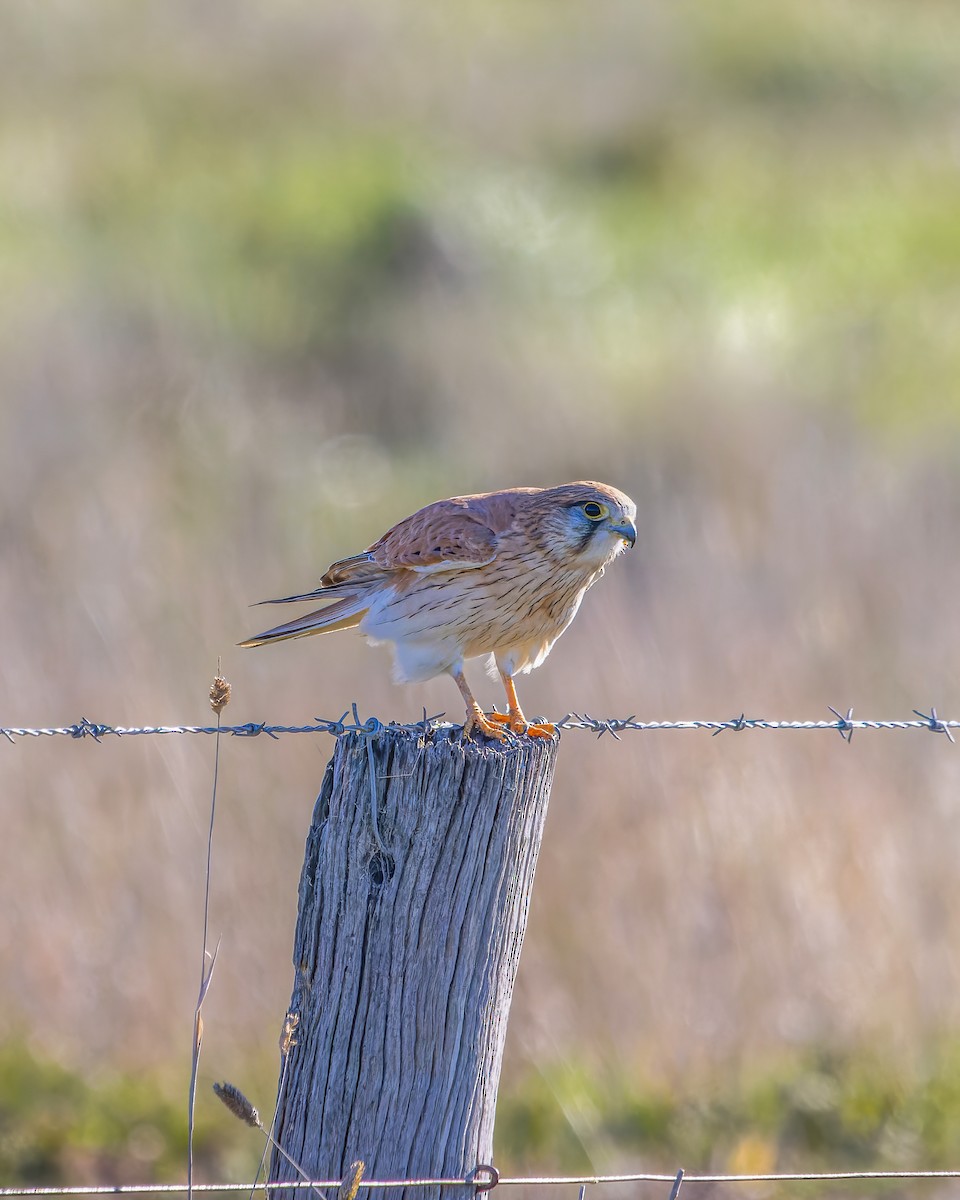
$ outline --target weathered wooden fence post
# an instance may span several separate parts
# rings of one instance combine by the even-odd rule
[[[325,774],[307,840],[294,949],[295,978],[290,1010],[298,1014],[297,1043],[290,1054],[276,1128],[277,1142],[315,1179],[340,1179],[357,1158],[365,1161],[367,1178],[463,1178],[480,1163],[491,1162],[496,1099],[508,1016],[556,758],[557,743],[529,738],[504,746],[479,746],[454,740],[449,729],[428,734],[390,729],[375,734],[341,734]],[[275,1152],[270,1178],[293,1179],[291,1167]],[[406,1200],[439,1197],[440,1188],[407,1189]],[[465,1200],[472,1188],[445,1189],[444,1200]]]

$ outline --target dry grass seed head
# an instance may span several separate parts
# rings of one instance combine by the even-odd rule
[[[286,1057],[290,1051],[297,1043],[295,1036],[295,1032],[299,1023],[299,1014],[288,1012],[285,1017],[279,1041],[279,1046],[282,1056]]]
[[[213,1089],[224,1105],[239,1119],[253,1128],[261,1128],[261,1123],[258,1111],[238,1088],[228,1082],[213,1084]]]
[[[232,689],[230,683],[218,673],[211,685],[209,691],[209,698],[211,706],[214,712],[219,714],[225,706],[229,703]]]
[[[337,1200],[355,1200],[365,1169],[365,1164],[361,1159],[351,1164],[340,1185]]]

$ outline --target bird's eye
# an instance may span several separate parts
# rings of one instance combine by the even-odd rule
[[[581,507],[584,514],[592,521],[596,521],[600,520],[610,512],[607,507],[596,502],[587,502]]]

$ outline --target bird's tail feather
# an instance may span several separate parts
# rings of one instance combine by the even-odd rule
[[[331,598],[330,593],[339,590],[336,586],[332,587],[323,585],[309,592],[255,602],[255,606],[273,604],[281,604],[297,602],[304,602]]]
[[[327,599],[333,593],[342,593],[346,591],[354,591],[360,586],[382,578],[382,571],[370,551],[333,563],[322,578],[318,587],[310,592],[257,602],[261,604],[276,604]]]
[[[292,621],[273,628],[239,643],[240,647],[253,647],[273,642],[356,627],[368,610],[368,605],[365,599],[353,597],[341,600],[325,608],[307,614]]]

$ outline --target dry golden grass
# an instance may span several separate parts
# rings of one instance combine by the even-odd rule
[[[954,174],[935,153],[953,87],[928,16],[911,29],[903,71],[941,80],[928,109],[910,107],[908,90],[833,94],[770,99],[705,15],[699,40],[668,10],[646,5],[646,76],[617,52],[634,25],[612,4],[591,33],[568,14],[553,43],[546,8],[516,26],[472,5],[464,22],[392,30],[386,4],[328,29],[291,4],[264,38],[257,22],[223,38],[175,9],[131,35],[135,72],[111,89],[109,38],[78,45],[97,86],[80,88],[67,41],[46,42],[48,84],[32,117],[21,75],[5,75],[4,178],[19,180],[1,232],[16,254],[0,279],[1,723],[44,726],[88,719],[126,725],[207,722],[207,688],[219,658],[233,689],[227,720],[302,723],[349,707],[387,719],[460,708],[452,682],[395,689],[384,657],[348,634],[248,652],[233,647],[262,624],[247,604],[302,586],[421,503],[460,491],[596,476],[623,488],[639,502],[640,542],[587,599],[579,619],[522,692],[528,714],[826,718],[828,703],[861,716],[909,716],[914,706],[957,715],[960,488],[949,385],[957,341],[947,329],[956,282]],[[621,742],[565,733],[508,1048],[508,1070],[570,1057],[683,1080],[799,1045],[874,1041],[906,1056],[960,1017],[960,963],[952,930],[960,900],[956,858],[960,757],[946,739],[925,734],[704,734],[626,734]],[[212,742],[171,736],[105,742],[0,741],[4,857],[0,877],[0,1033],[78,1063],[127,1067],[179,1057],[194,1006]],[[272,1050],[289,999],[291,943],[302,842],[331,743],[327,738],[233,739],[222,747],[210,932],[223,938],[215,984],[205,1003],[205,1069]],[[291,293],[243,258],[260,234],[278,257],[287,242],[224,210],[226,250],[218,241],[216,146],[231,186],[247,179],[254,217],[274,194],[254,167],[309,101],[345,140],[398,137],[398,156],[427,199],[411,221],[384,225],[400,246],[349,242],[349,263],[374,261],[359,285],[337,276],[337,319],[313,328],[309,296],[326,297],[328,274]],[[895,56],[895,6],[882,5],[850,52],[869,77]],[[406,72],[391,37],[444,50],[435,76]],[[593,106],[563,108],[565,87],[603,76]],[[856,198],[893,193],[900,209],[871,208],[862,243]],[[42,32],[21,4],[16,36],[38,53]],[[302,69],[310,36],[323,46],[330,70]],[[482,66],[472,99],[460,86],[473,52]],[[231,118],[239,96],[252,131],[248,148]],[[298,225],[288,254],[295,267],[309,240]],[[180,49],[159,67],[151,39]],[[206,291],[207,250],[224,271]],[[671,82],[650,46],[684,72]],[[707,122],[715,85],[728,106]],[[788,7],[808,37],[806,4]],[[307,330],[282,324],[291,303]],[[798,89],[824,79],[784,73]],[[473,671],[486,703],[498,692]]]
[[[797,1043],[879,1038],[903,1049],[956,1019],[958,958],[949,931],[959,896],[952,835],[959,764],[953,746],[928,734],[856,734],[851,746],[828,734],[625,734],[621,742],[565,733],[511,1035],[514,1056],[625,1058],[671,1075]],[[589,596],[580,617],[524,691],[528,711],[557,716],[570,709],[646,719],[736,715],[824,717],[828,702],[866,716],[903,716],[933,701],[949,712],[956,636],[948,602],[957,585],[951,514],[957,482],[930,457],[911,466],[806,419],[700,412],[701,434],[684,455],[656,429],[637,436],[637,455],[619,438],[604,472],[640,501],[641,543]],[[355,548],[397,514],[386,498],[346,513],[297,529],[303,505],[263,493],[257,522],[242,493],[278,461],[306,475],[313,448],[275,460],[251,441],[221,482],[219,523],[204,538],[204,506],[174,534],[177,489],[196,485],[154,464],[152,495],[123,493],[131,453],[149,466],[154,447],[137,443],[88,465],[98,486],[14,541],[15,557],[34,566],[5,573],[4,589],[17,635],[3,663],[4,711],[25,723],[68,722],[82,716],[115,723],[207,722],[207,681],[218,654],[233,686],[230,721],[334,718],[355,699],[362,713],[405,719],[458,706],[449,680],[401,689],[389,684],[386,658],[349,634],[242,653],[231,644],[253,628],[245,600],[310,582],[330,559]],[[127,1063],[171,1056],[193,1002],[211,742],[160,737],[91,743],[24,741],[0,754],[9,858],[2,880],[6,940],[5,1021],[50,1051]],[[326,738],[231,740],[223,746],[212,896],[212,934],[224,937],[216,984],[206,1001],[207,1063],[273,1041],[291,986],[290,943],[302,841],[330,745]],[[136,514],[136,542],[120,555],[116,535]],[[59,546],[43,564],[36,553],[43,536]]]

